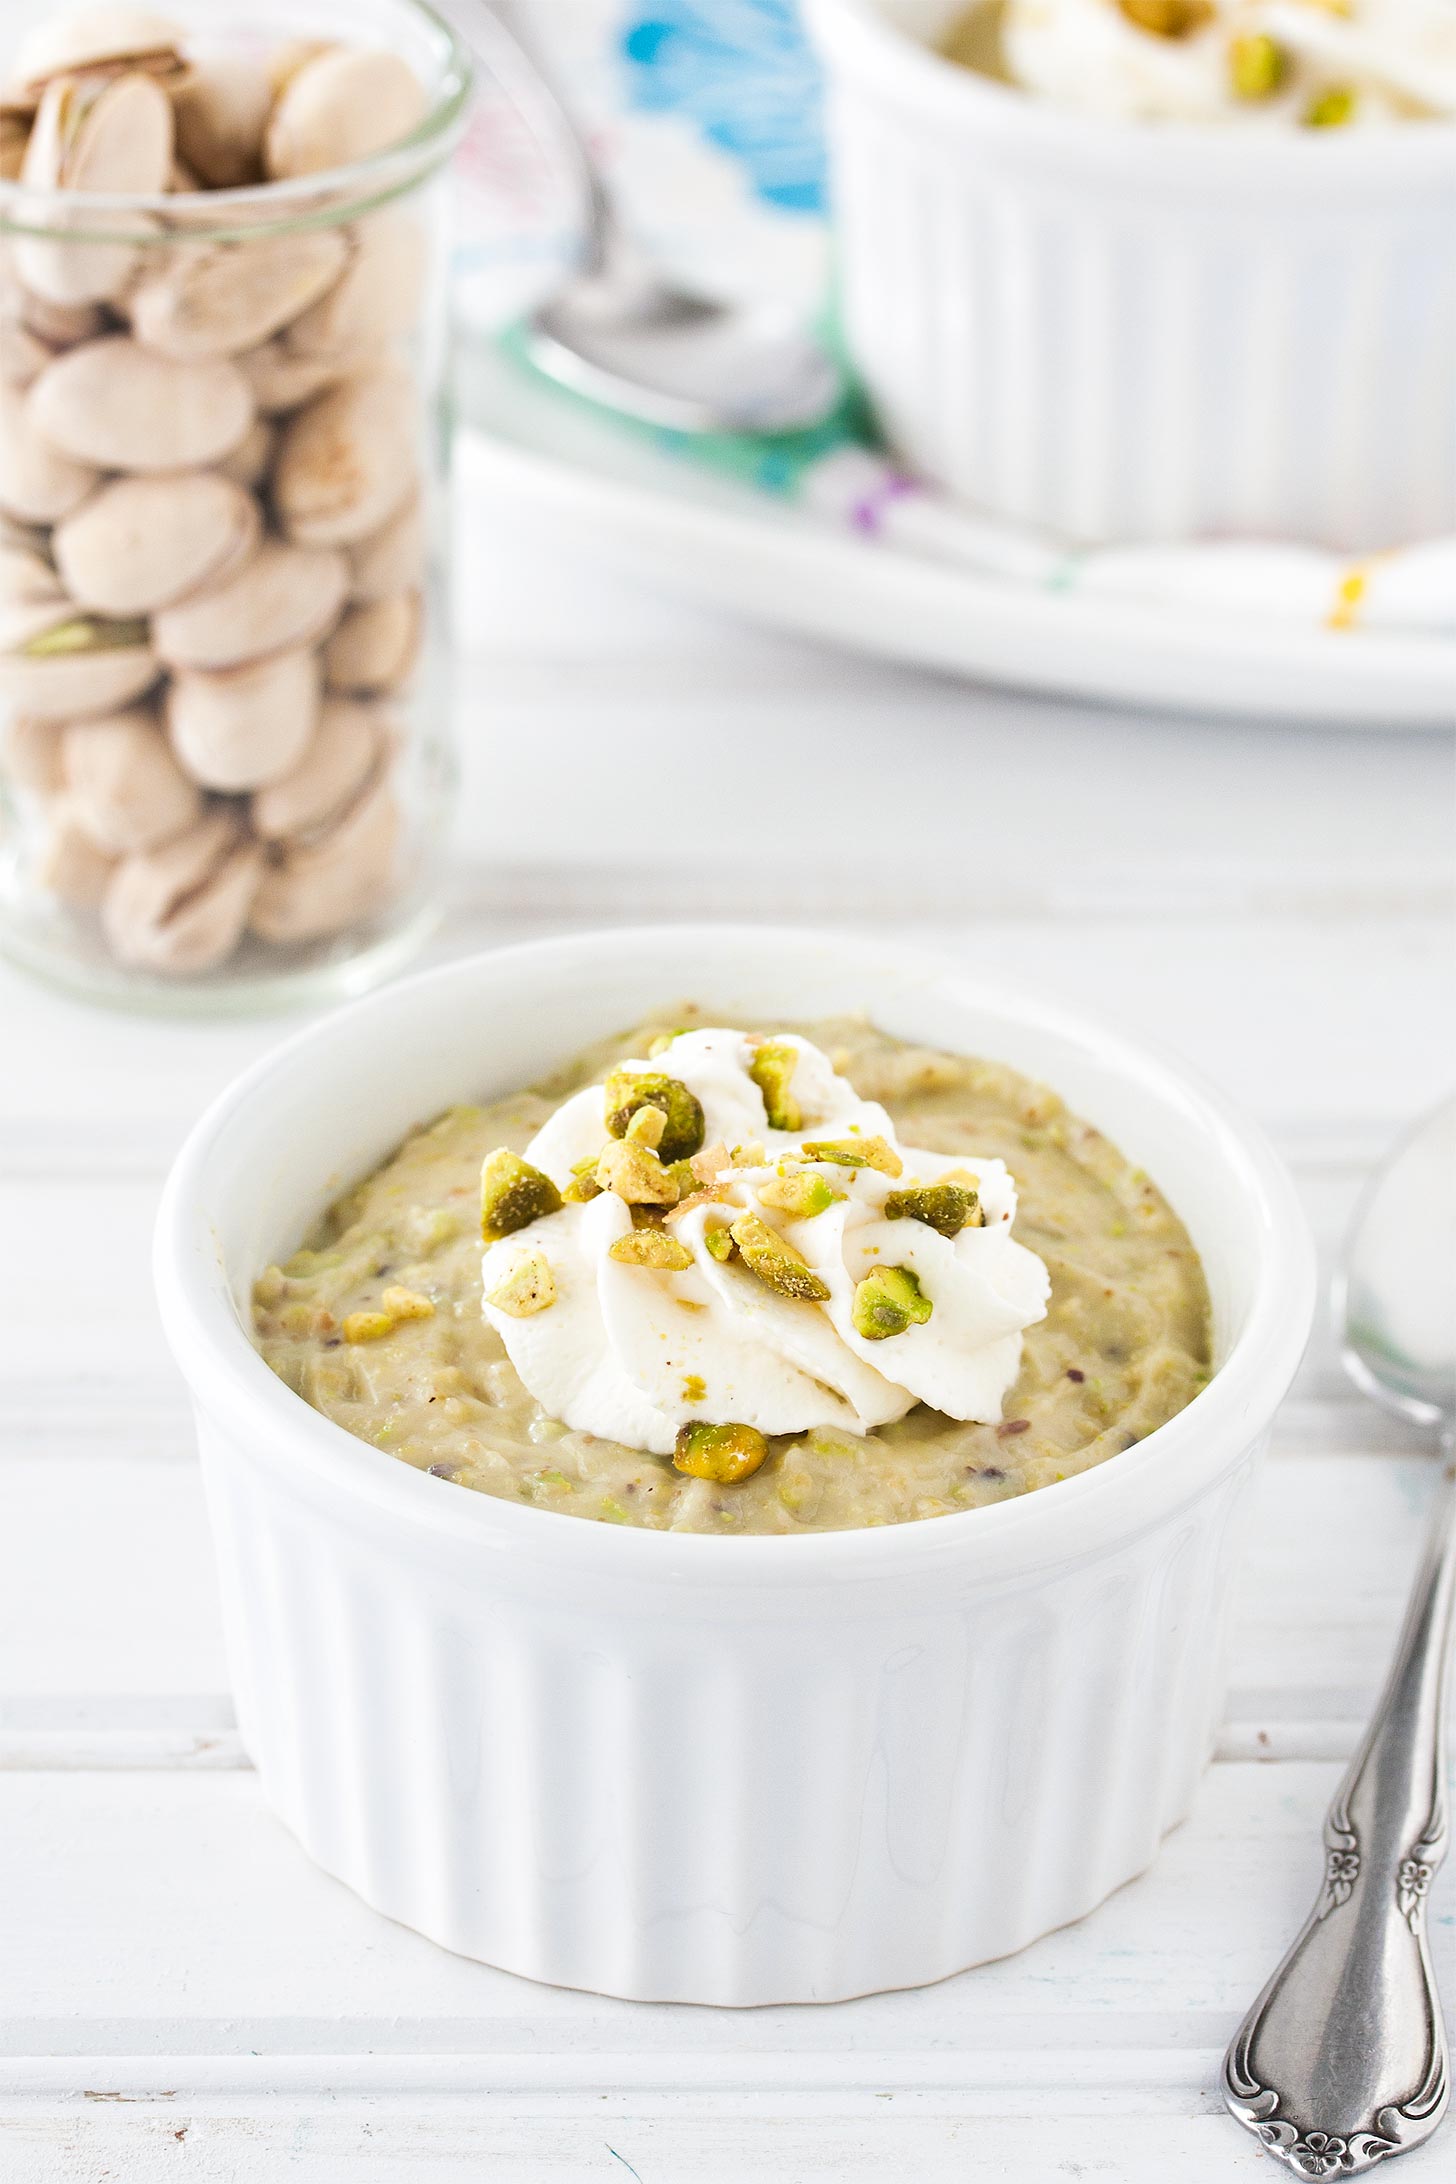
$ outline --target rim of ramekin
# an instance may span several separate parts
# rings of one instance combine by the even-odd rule
[[[1298,195],[1386,197],[1420,184],[1456,183],[1456,122],[1417,121],[1371,130],[1302,130],[1256,133],[1203,122],[1134,122],[1070,112],[952,61],[886,18],[877,0],[805,0],[809,16],[833,62],[872,82],[877,94],[1004,152],[1026,151],[1049,161],[1145,180],[1216,186],[1220,193],[1255,198],[1275,184]]]
[[[0,235],[19,234],[79,245],[99,241],[126,241],[139,248],[263,239],[283,229],[336,224],[421,184],[451,156],[465,127],[477,72],[474,48],[428,0],[389,0],[403,15],[420,18],[439,53],[439,67],[425,115],[410,134],[357,161],[295,178],[200,192],[206,214],[182,219],[175,193],[112,193],[37,189],[18,180],[0,181]],[[163,232],[137,234],[137,219],[159,220]],[[37,215],[40,208],[55,207],[53,221]],[[335,201],[320,205],[320,195]]]
[[[1314,1249],[1289,1176],[1259,1127],[1173,1054],[1123,1036],[1048,1000],[1006,992],[971,977],[950,957],[811,928],[710,924],[597,930],[482,951],[386,986],[296,1032],[240,1075],[208,1107],[182,1146],[164,1187],[155,1229],[154,1276],[164,1332],[200,1411],[220,1416],[277,1470],[296,1465],[299,1477],[340,1496],[341,1515],[369,1504],[388,1516],[396,1548],[403,1528],[445,1540],[457,1551],[495,1551],[623,1581],[768,1586],[895,1577],[951,1562],[970,1574],[1005,1576],[1086,1554],[1091,1534],[1132,1538],[1230,1471],[1268,1426],[1290,1383],[1308,1339],[1315,1303]],[[725,1536],[610,1525],[459,1489],[350,1434],[294,1393],[263,1360],[243,1327],[206,1214],[202,1185],[234,1121],[313,1048],[322,1067],[339,1032],[373,1016],[384,1024],[402,996],[468,985],[485,961],[526,978],[544,963],[600,952],[647,950],[668,938],[676,945],[717,947],[733,941],[758,960],[774,944],[832,948],[998,1015],[1075,1043],[1178,1109],[1191,1107],[1258,1215],[1263,1245],[1253,1299],[1228,1356],[1188,1407],[1133,1447],[1086,1471],[1006,1502],[917,1522],[790,1535]]]

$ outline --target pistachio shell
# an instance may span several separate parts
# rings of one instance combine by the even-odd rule
[[[186,668],[224,669],[315,641],[335,622],[347,589],[347,564],[336,551],[303,549],[269,538],[243,567],[225,581],[155,615],[152,640],[160,656],[171,665]]]
[[[116,855],[149,850],[191,827],[202,813],[202,794],[180,768],[152,711],[138,709],[71,724],[62,733],[62,748],[70,811],[100,848]]]
[[[128,303],[131,325],[138,340],[170,357],[192,360],[229,356],[257,347],[337,283],[348,253],[345,241],[337,229],[325,228],[177,250],[169,266],[131,291]]]
[[[333,45],[306,62],[282,86],[265,135],[265,168],[270,178],[288,178],[325,171],[360,161],[412,134],[424,117],[427,103],[423,86],[407,62],[393,52]]]
[[[351,600],[360,604],[370,604],[393,592],[420,587],[424,576],[426,536],[423,498],[416,492],[382,527],[350,548]]]
[[[149,195],[165,190],[172,157],[172,115],[166,92],[146,74],[129,74],[109,78],[60,76],[46,86],[29,140],[21,177],[23,186],[40,191],[77,191]],[[16,270],[30,289],[58,304],[71,305],[107,301],[119,293],[136,265],[136,247],[130,243],[20,234],[13,245]],[[142,237],[153,230],[153,222],[140,215],[128,222]],[[79,206],[73,217],[79,231],[95,221]],[[53,224],[68,216],[56,214]]]
[[[0,320],[0,380],[15,388],[24,388],[31,383],[45,364],[51,360],[52,350],[16,319]]]
[[[93,910],[101,903],[115,867],[115,860],[97,847],[67,808],[64,797],[50,811],[46,837],[36,864],[36,878],[40,887],[74,909]]]
[[[234,450],[215,467],[218,475],[228,478],[248,489],[256,489],[266,477],[271,464],[276,432],[262,416],[256,418],[244,438]]]
[[[184,362],[158,354],[120,333],[87,342],[60,355],[42,371],[28,395],[31,420],[44,439],[73,459],[125,471],[179,470],[211,463],[233,450],[246,435],[255,413],[251,394],[242,373],[230,361]]]
[[[46,606],[65,603],[66,594],[54,568],[41,552],[29,547],[5,545],[0,548],[0,604],[7,606]]]
[[[0,111],[0,180],[9,181],[18,180],[22,169],[28,140],[29,124],[28,118],[16,111]]]
[[[329,688],[356,695],[380,694],[398,689],[407,680],[418,655],[423,623],[423,602],[418,592],[405,592],[349,610],[324,648],[325,681]]]
[[[253,830],[266,840],[289,839],[325,830],[342,816],[378,768],[384,741],[375,710],[346,699],[325,697],[313,739],[299,764],[286,776],[253,795],[250,812]]]
[[[61,304],[23,289],[16,296],[16,309],[20,322],[32,333],[52,348],[63,348],[94,338],[104,330],[107,323],[105,311],[99,304]]]
[[[224,477],[203,470],[116,479],[104,486],[55,529],[53,544],[58,566],[71,596],[83,605],[111,615],[150,614],[204,586],[219,582],[256,551],[262,517],[253,496]]]
[[[365,792],[343,818],[316,843],[290,851],[266,872],[252,910],[251,927],[260,937],[278,944],[323,938],[365,918],[383,905],[395,885],[398,811],[390,784],[383,780]]]
[[[334,386],[351,373],[376,361],[373,355],[347,360],[330,360],[300,357],[291,354],[277,338],[237,357],[235,361],[248,383],[258,410],[265,417],[277,417],[294,410]]]
[[[176,195],[191,195],[200,192],[202,185],[197,174],[174,155],[170,167],[166,185],[166,193]]]
[[[202,785],[224,792],[247,792],[283,778],[300,762],[313,733],[319,709],[318,671],[315,653],[301,648],[220,672],[183,671],[174,675],[167,694],[168,727],[174,751],[184,768]]]
[[[76,461],[52,446],[36,428],[30,412],[30,394],[0,383],[0,509],[27,522],[48,524],[68,515],[91,491],[99,480],[96,468]]]
[[[193,64],[173,89],[177,147],[182,158],[205,186],[227,188],[254,184],[262,179],[262,137],[275,92],[266,68],[245,58],[228,55]]]
[[[180,65],[181,27],[169,18],[149,10],[109,4],[81,11],[52,14],[29,31],[16,50],[8,90],[23,99],[36,93],[53,77],[69,72],[130,67],[156,74],[170,74]]]
[[[418,316],[427,261],[425,246],[417,221],[412,215],[395,208],[373,214],[354,229],[347,265],[325,294],[294,318],[285,335],[285,345],[291,353],[328,358],[353,355],[371,346],[383,346],[408,332]],[[343,252],[345,247],[336,231],[329,231]]]
[[[262,871],[262,852],[242,834],[233,817],[217,812],[162,847],[123,860],[110,877],[101,906],[102,926],[110,946],[122,963],[170,975],[193,975],[216,966],[232,953],[243,934]]]
[[[378,529],[410,493],[416,476],[412,390],[403,374],[380,372],[352,378],[317,399],[284,426],[275,463],[273,489],[275,508],[284,531],[297,543],[311,545],[348,544]]]
[[[78,617],[69,602],[12,607],[0,614],[0,695],[22,712],[48,721],[108,713],[130,704],[156,681],[160,668],[148,644],[131,635],[129,626],[93,622],[96,643],[51,651],[30,652],[25,649],[72,623],[92,622],[94,618]]]
[[[0,747],[0,768],[15,786],[45,798],[55,797],[65,789],[65,778],[62,751],[62,731],[56,723],[15,715],[6,724]]]

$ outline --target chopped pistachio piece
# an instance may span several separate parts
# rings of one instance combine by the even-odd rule
[[[561,1209],[563,1201],[555,1182],[516,1153],[500,1147],[487,1156],[481,1172],[482,1239],[491,1243]]]
[[[740,1169],[757,1168],[765,1165],[768,1157],[765,1146],[758,1139],[750,1139],[732,1148],[729,1164]]]
[[[434,1316],[435,1305],[429,1297],[403,1286],[390,1286],[384,1290],[380,1300],[381,1308],[397,1321],[424,1319]]]
[[[1332,86],[1315,97],[1308,106],[1303,117],[1306,126],[1318,128],[1342,126],[1352,122],[1356,110],[1357,98],[1354,88],[1347,86]]]
[[[789,1088],[799,1059],[797,1050],[792,1045],[769,1041],[758,1046],[750,1065],[749,1075],[763,1094],[768,1124],[773,1129],[796,1132],[802,1128],[802,1113]]]
[[[609,1074],[604,1085],[606,1128],[615,1139],[624,1137],[631,1119],[644,1105],[659,1108],[664,1116],[664,1131],[657,1148],[665,1163],[692,1156],[702,1147],[705,1131],[703,1109],[693,1093],[683,1083],[660,1072],[629,1072],[618,1069]]]
[[[799,1150],[806,1160],[853,1166],[866,1166],[895,1177],[903,1173],[903,1161],[883,1137],[874,1136],[852,1137],[839,1141],[806,1141]]]
[[[769,1454],[766,1438],[753,1427],[731,1423],[690,1422],[679,1429],[673,1456],[674,1468],[692,1476],[718,1483],[736,1483],[756,1473]]]
[[[928,1225],[947,1238],[954,1238],[979,1212],[978,1192],[956,1183],[943,1181],[937,1184],[888,1193],[883,1208],[886,1219],[912,1218]]]
[[[1204,26],[1212,17],[1213,9],[1209,0],[1118,0],[1118,4],[1125,17],[1137,27],[1154,35],[1175,40],[1189,36]]]
[[[654,1036],[648,1047],[649,1058],[655,1059],[668,1050],[678,1037],[683,1036],[688,1027],[677,1027]]]
[[[704,1244],[710,1255],[720,1262],[726,1262],[735,1255],[735,1247],[729,1227],[725,1223],[704,1229]]]
[[[758,1188],[757,1196],[762,1204],[784,1212],[794,1219],[812,1218],[826,1211],[832,1204],[843,1201],[845,1194],[835,1190],[821,1177],[807,1172],[776,1176]]]
[[[826,1301],[830,1294],[828,1287],[795,1250],[757,1215],[744,1213],[730,1224],[729,1233],[745,1264],[756,1277],[782,1295],[818,1302]]]
[[[1229,45],[1229,80],[1235,96],[1245,101],[1257,101],[1270,97],[1279,89],[1287,74],[1288,56],[1285,49],[1272,37],[1265,33],[1245,33],[1234,36]]]
[[[649,1150],[656,1151],[661,1145],[667,1126],[667,1119],[663,1109],[649,1105],[638,1108],[628,1122],[625,1133],[625,1140],[645,1145]]]
[[[904,1333],[913,1324],[922,1324],[930,1318],[933,1310],[932,1301],[922,1295],[917,1275],[909,1268],[886,1266],[873,1269],[856,1287],[852,1309],[852,1323],[857,1333],[865,1340],[878,1340]]]
[[[691,1160],[679,1160],[667,1165],[666,1172],[677,1188],[679,1200],[688,1198],[700,1192],[706,1187]]]
[[[525,1318],[549,1308],[556,1300],[557,1293],[550,1264],[540,1251],[527,1251],[518,1258],[502,1281],[489,1293],[488,1300],[494,1307],[512,1317]]]
[[[585,1204],[602,1193],[602,1186],[597,1182],[595,1173],[600,1157],[600,1153],[595,1153],[573,1164],[571,1171],[573,1180],[562,1193],[565,1204]]]
[[[356,1312],[346,1315],[341,1324],[344,1340],[351,1344],[360,1344],[378,1340],[392,1332],[397,1322],[391,1313],[381,1310]]]
[[[630,1139],[610,1141],[599,1156],[594,1178],[602,1190],[611,1190],[629,1204],[668,1206],[675,1204],[679,1196],[678,1187],[656,1152]]]
[[[634,1229],[616,1240],[609,1248],[607,1256],[620,1263],[662,1271],[682,1272],[695,1264],[691,1250],[676,1237],[659,1228],[644,1227]]]

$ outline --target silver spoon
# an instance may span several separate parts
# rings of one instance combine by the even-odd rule
[[[1310,2179],[1353,2175],[1425,2141],[1441,2122],[1449,2092],[1447,2047],[1425,1932],[1427,1891],[1446,1850],[1444,1694],[1456,1580],[1456,1111],[1456,1100],[1434,1111],[1403,1141],[1365,1195],[1351,1228],[1332,1297],[1344,1364],[1361,1389],[1397,1414],[1437,1431],[1443,1467],[1423,1557],[1395,1657],[1373,1718],[1325,1819],[1325,1876],[1319,1898],[1289,1953],[1250,2011],[1224,2058],[1223,2091],[1230,2111],[1297,2175]]]
[[[515,99],[548,159],[565,159],[584,204],[584,235],[581,262],[567,281],[535,309],[526,329],[527,351],[539,371],[574,391],[647,423],[691,433],[778,432],[815,425],[833,408],[842,391],[839,370],[825,349],[804,332],[796,316],[779,306],[724,303],[669,284],[645,266],[617,220],[604,180],[576,123],[542,68],[497,6],[487,4],[479,35],[491,67]]]

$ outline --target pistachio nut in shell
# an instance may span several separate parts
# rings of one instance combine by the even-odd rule
[[[35,877],[40,888],[77,910],[92,910],[100,906],[117,861],[97,846],[69,810],[63,797],[53,806],[47,816],[46,833],[36,862]]]
[[[223,669],[318,640],[337,618],[347,591],[347,562],[334,550],[300,548],[270,537],[231,577],[154,616],[152,641],[160,657],[173,667]]]
[[[299,764],[280,780],[254,794],[249,810],[253,830],[266,841],[278,841],[308,836],[338,820],[376,772],[386,748],[386,737],[375,708],[347,699],[325,695],[314,735]]]
[[[354,227],[351,249],[332,231],[342,250],[348,249],[347,262],[331,287],[289,323],[284,339],[291,353],[327,358],[354,355],[373,346],[383,347],[409,331],[419,315],[428,255],[415,216],[396,207],[374,213]]]
[[[259,414],[270,419],[295,411],[358,369],[366,369],[378,359],[373,355],[347,360],[294,356],[277,337],[235,359],[249,386]]]
[[[30,125],[28,116],[10,109],[0,108],[0,181],[18,181],[23,166]]]
[[[332,828],[306,847],[289,849],[267,868],[252,909],[251,928],[262,938],[276,944],[322,939],[372,914],[387,901],[395,885],[398,836],[398,808],[388,779],[371,785]]]
[[[148,75],[131,74],[112,77],[59,77],[47,85],[29,139],[21,175],[22,186],[35,191],[151,195],[165,191],[172,158],[172,112],[166,92]],[[123,222],[114,214],[103,223],[79,205],[74,212],[75,237],[18,233],[13,245],[16,271],[30,290],[60,305],[108,302],[124,287],[136,263],[136,242],[98,238],[91,229],[122,226],[143,241],[155,224],[140,214]],[[67,225],[72,216],[58,206],[47,221],[50,226]]]
[[[270,469],[275,441],[275,431],[266,418],[260,416],[255,418],[246,435],[236,448],[215,467],[216,473],[250,490],[258,489]]]
[[[79,604],[113,616],[152,614],[231,574],[257,551],[262,515],[252,494],[214,471],[197,470],[117,478],[104,485],[54,530],[52,545],[67,591]]]
[[[282,432],[274,466],[273,495],[277,517],[289,538],[306,545],[346,545],[373,532],[400,506],[415,484],[414,403],[409,381],[399,372],[383,371],[351,378],[316,399],[287,423]]]
[[[423,498],[417,491],[376,531],[350,546],[350,599],[357,604],[367,604],[398,591],[421,587],[425,568],[426,529]]]
[[[103,931],[114,954],[124,964],[168,975],[195,975],[216,966],[232,954],[242,936],[262,872],[262,853],[229,814],[213,813],[167,844],[124,860],[113,870],[100,906]]]
[[[115,711],[132,703],[155,683],[161,668],[150,647],[146,624],[138,620],[117,621],[81,614],[68,602],[11,607],[0,613],[0,697],[35,719],[62,720]]]
[[[71,813],[102,850],[118,855],[151,849],[190,828],[202,814],[202,794],[180,767],[153,712],[141,708],[69,724],[62,732],[63,763]]]
[[[315,651],[303,648],[223,671],[179,671],[173,675],[167,691],[167,723],[173,749],[184,769],[206,787],[229,793],[248,792],[280,779],[298,765],[312,737],[319,711],[319,672]]]
[[[395,593],[372,603],[350,607],[324,649],[325,682],[330,689],[354,695],[371,695],[395,691],[408,679],[417,658],[423,626],[423,601],[418,591]]]
[[[27,395],[31,423],[48,443],[74,459],[121,471],[170,471],[208,465],[227,455],[245,437],[254,416],[253,398],[243,374],[228,360],[185,362],[155,353],[127,335],[117,334],[86,342],[59,355],[40,374]]]
[[[279,92],[265,135],[265,169],[271,179],[293,178],[353,164],[410,136],[424,118],[427,103],[424,88],[412,69],[397,53],[354,46],[330,46],[310,59],[290,77]]]
[[[35,98],[53,76],[86,71],[140,70],[152,75],[170,76],[182,67],[182,30],[179,24],[158,12],[134,7],[103,5],[75,12],[49,11],[47,19],[37,23],[17,45],[6,93],[22,98]]]
[[[48,606],[66,601],[66,592],[53,566],[40,551],[28,546],[6,544],[0,546],[0,606]]]
[[[34,389],[22,390],[0,383],[0,510],[27,523],[50,524],[66,516],[84,500],[97,485],[99,473],[93,465],[77,461],[54,447],[37,428],[29,408]]]
[[[59,724],[14,714],[8,720],[0,737],[0,769],[13,785],[32,794],[49,799],[62,794],[65,784],[62,743],[64,731]]]
[[[18,390],[30,385],[46,363],[51,360],[52,350],[16,318],[0,319],[0,380]]]
[[[212,189],[252,185],[262,180],[262,138],[275,93],[266,67],[246,57],[226,55],[193,63],[172,89],[178,154],[202,184]]]
[[[59,304],[21,287],[10,300],[14,314],[26,328],[53,349],[64,348],[95,337],[106,329],[108,322],[104,308],[98,304]]]
[[[168,266],[130,290],[127,308],[134,335],[149,347],[182,361],[227,357],[258,347],[337,284],[347,256],[347,244],[336,228],[321,228],[177,250]]]

